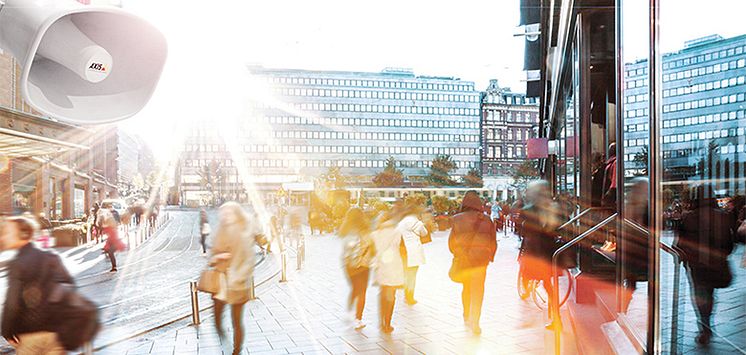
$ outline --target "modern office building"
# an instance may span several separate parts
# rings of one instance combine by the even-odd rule
[[[746,117],[746,35],[725,39],[717,35],[686,41],[684,48],[677,52],[663,55],[662,128],[662,151],[664,159],[664,177],[669,181],[696,179],[707,180],[718,179],[716,189],[731,195],[737,191],[744,192],[746,172],[737,162],[744,160]],[[625,76],[627,84],[624,97],[626,105],[625,115],[625,172],[627,176],[644,174],[647,158],[648,120],[649,111],[645,108],[648,96],[647,59],[625,65]],[[704,166],[705,160],[711,163]]]
[[[195,128],[187,141],[181,161],[182,200],[196,201],[204,192],[205,181],[196,172],[211,164],[222,167],[221,194],[240,197],[244,189],[236,166],[245,166],[254,184],[261,189],[276,190],[282,183],[312,181],[333,167],[340,167],[343,174],[353,177],[357,184],[369,184],[372,177],[383,169],[388,158],[393,156],[409,181],[420,180],[428,174],[431,161],[439,154],[449,154],[458,166],[452,175],[457,178],[464,175],[471,169],[480,169],[480,93],[474,89],[474,83],[450,77],[416,76],[411,69],[388,68],[378,73],[279,69],[249,66],[251,77],[264,87],[272,99],[255,99],[248,103],[250,111],[238,130],[237,145],[241,153],[239,157],[227,151],[225,143],[210,124]]]
[[[534,137],[534,130],[538,128],[538,102],[536,98],[528,97],[520,93],[514,93],[508,88],[500,88],[497,80],[491,80],[489,86],[482,96],[482,173],[485,187],[491,189],[497,199],[503,200],[515,196],[516,190],[513,184],[513,173],[518,166],[526,161],[526,146],[528,139]]]

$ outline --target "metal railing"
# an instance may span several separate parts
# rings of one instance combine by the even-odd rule
[[[680,286],[680,268],[679,266],[683,259],[680,253],[675,249],[662,242],[659,243],[661,250],[671,255],[674,260],[674,269],[672,297],[672,318],[671,331],[672,337],[670,353],[673,354],[678,354],[678,340],[674,338],[678,332],[678,318]],[[649,236],[650,234],[649,230],[635,222],[625,218],[624,221],[625,225],[635,230],[639,233]]]
[[[559,272],[558,261],[559,255],[610,223],[616,219],[619,214],[615,213],[606,218],[601,222],[582,233],[555,251],[552,257],[552,274],[551,276],[553,285],[559,285]],[[557,287],[553,286],[553,291],[550,296],[550,315],[555,334],[555,353],[560,355],[561,319],[559,309],[559,293],[556,291]],[[580,218],[580,215],[575,217]]]
[[[571,225],[575,224],[577,222],[584,216],[590,212],[593,211],[609,211],[613,210],[612,208],[608,207],[591,207],[584,210],[557,228],[557,231],[560,231]]]

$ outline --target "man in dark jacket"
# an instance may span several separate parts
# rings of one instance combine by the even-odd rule
[[[49,311],[45,306],[49,291],[47,286],[51,284],[42,278],[46,275],[54,275],[61,279],[54,281],[73,283],[72,279],[62,265],[61,260],[55,255],[36,249],[30,241],[38,230],[38,226],[35,221],[24,217],[11,217],[4,222],[0,234],[0,242],[3,250],[13,249],[18,251],[17,256],[10,262],[8,276],[8,287],[2,317],[2,334],[16,349],[16,353],[20,355],[29,354],[66,354],[65,350],[60,343],[52,328],[53,324],[49,319]]]
[[[481,201],[476,191],[469,191],[464,196],[460,213],[453,217],[453,226],[449,238],[449,249],[454,257],[451,276],[456,276],[456,280],[463,284],[462,296],[464,323],[476,334],[481,334],[479,323],[484,293],[484,286],[488,264],[493,261],[497,248],[495,226],[488,216],[483,213]]]
[[[711,321],[714,304],[714,289],[728,287],[732,281],[732,273],[729,265],[728,258],[734,247],[731,218],[726,211],[719,208],[711,187],[700,186],[695,189],[696,198],[692,203],[692,209],[683,215],[679,233],[675,246],[682,250],[684,261],[691,283],[693,303],[695,304],[699,321],[699,333],[696,339],[697,343],[704,345],[708,344],[712,336]]]

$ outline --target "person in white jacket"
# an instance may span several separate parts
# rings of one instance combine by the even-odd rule
[[[377,228],[371,235],[374,245],[376,253],[374,260],[375,269],[374,270],[375,281],[380,287],[379,311],[380,315],[380,328],[383,333],[390,333],[394,330],[391,325],[391,321],[395,304],[395,297],[396,289],[400,287],[404,284],[404,265],[400,250],[402,235],[396,227],[401,218],[397,212],[393,211],[387,211],[382,215]]]
[[[412,206],[404,205],[402,213],[404,217],[397,225],[397,229],[402,235],[402,239],[404,247],[403,257],[404,259],[405,281],[405,302],[409,305],[413,305],[417,303],[414,297],[416,278],[419,266],[426,264],[425,255],[423,246],[421,242],[421,238],[427,235],[428,231],[423,222],[418,217],[420,213],[418,206]]]

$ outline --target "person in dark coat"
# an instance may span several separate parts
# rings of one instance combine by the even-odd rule
[[[73,284],[73,280],[65,269],[59,257],[36,248],[31,241],[34,235],[38,230],[38,226],[35,221],[24,217],[11,217],[4,222],[0,236],[0,244],[3,250],[18,250],[17,256],[9,263],[8,278],[8,286],[2,314],[2,336],[15,348],[17,354],[21,355],[30,354],[53,354],[62,355],[66,353],[53,329],[54,323],[49,321],[49,314],[44,297],[48,295],[50,291],[44,289],[44,277],[52,270],[57,282]],[[48,272],[39,272],[43,270]]]
[[[622,242],[621,249],[623,262],[625,266],[623,270],[623,280],[627,282],[623,285],[626,292],[622,305],[623,311],[626,312],[636,288],[638,281],[642,281],[647,279],[648,267],[648,237],[646,233],[630,227],[624,229],[625,233],[622,235],[621,242]],[[649,225],[649,209],[648,205],[649,199],[649,182],[647,178],[640,177],[633,180],[633,185],[627,196],[626,206],[628,218],[638,226],[647,229]]]
[[[454,257],[451,273],[456,275],[456,280],[463,284],[462,294],[463,314],[465,324],[476,334],[481,334],[481,329],[479,324],[484,293],[484,287],[487,267],[489,263],[493,261],[497,248],[497,244],[495,226],[488,216],[483,213],[481,201],[476,191],[468,191],[462,201],[461,212],[453,217],[453,226],[448,239],[449,250]]]
[[[543,281],[543,286],[550,296],[553,291],[551,279],[552,272],[551,268],[552,256],[556,248],[555,240],[558,234],[556,230],[560,224],[558,216],[559,206],[552,200],[551,187],[547,181],[541,180],[532,182],[527,188],[526,195],[528,203],[522,210],[522,233],[523,238],[520,256],[520,271],[525,280],[538,280]],[[551,324],[547,327],[555,326]]]
[[[692,292],[693,302],[697,311],[698,319],[699,333],[695,339],[698,344],[706,345],[710,342],[712,335],[712,326],[711,321],[714,304],[714,289],[719,288],[725,288],[729,286],[733,278],[728,261],[728,257],[734,249],[731,218],[725,210],[718,208],[717,201],[710,186],[700,186],[695,189],[695,197],[692,203],[692,209],[684,213],[678,236],[674,243],[683,253],[684,262],[690,281]]]

